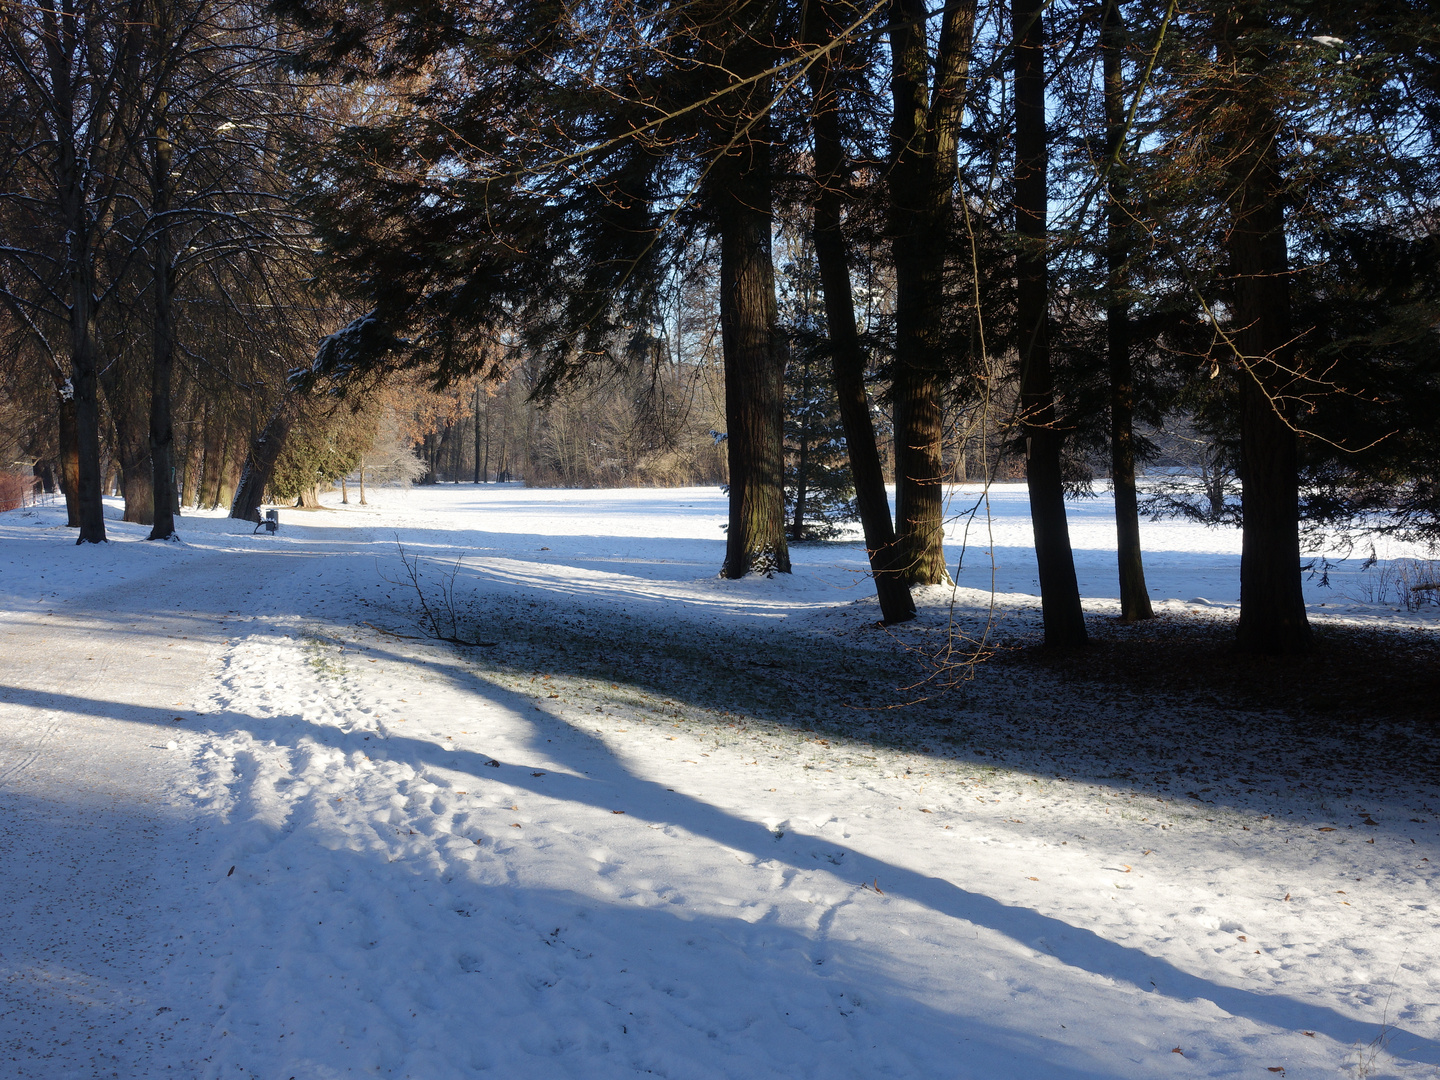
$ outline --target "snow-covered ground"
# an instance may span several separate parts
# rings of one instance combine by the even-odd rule
[[[720,581],[725,503],[715,490],[563,491],[467,486],[372,492],[372,506],[284,512],[277,538],[214,515],[186,515],[181,544],[143,544],[144,528],[111,521],[111,545],[75,548],[59,507],[0,514],[0,1074],[19,1077],[387,1077],[960,1078],[1440,1076],[1440,788],[1433,735],[1409,730],[1404,747],[1297,735],[1274,715],[1238,715],[1201,701],[1104,699],[1045,670],[983,666],[958,690],[896,710],[953,619],[966,635],[1022,641],[1036,626],[1035,576],[1022,486],[1002,486],[967,520],[972,491],[955,493],[951,564],[969,528],[957,588],[924,589],[918,624],[882,631],[855,542],[797,546],[794,575]],[[1239,533],[1168,521],[1143,526],[1150,591],[1174,619],[1227,618],[1238,597]],[[1436,611],[1375,602],[1380,573],[1352,558],[1306,584],[1315,619],[1437,630]],[[1116,610],[1110,501],[1103,497],[1070,506],[1080,585],[1096,618]],[[452,587],[460,647],[422,637],[396,539],[416,558],[432,606]]]

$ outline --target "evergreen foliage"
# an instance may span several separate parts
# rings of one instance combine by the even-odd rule
[[[781,323],[789,341],[789,358],[786,368],[785,429],[785,502],[789,536],[792,542],[831,538],[839,533],[841,523],[856,520],[853,485],[837,397],[830,373],[829,341],[820,299],[818,271],[809,252],[802,248],[794,259],[783,265],[778,280]]]

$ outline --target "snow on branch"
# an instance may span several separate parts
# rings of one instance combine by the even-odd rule
[[[373,369],[388,354],[405,346],[408,342],[390,333],[372,310],[323,338],[309,367],[293,369],[288,378],[292,386],[305,390],[312,389],[322,378],[336,384]]]

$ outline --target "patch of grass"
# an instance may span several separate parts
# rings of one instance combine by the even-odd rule
[[[340,653],[340,647],[334,640],[312,633],[304,633],[302,637],[306,655],[306,662],[320,678],[341,678],[348,672]]]

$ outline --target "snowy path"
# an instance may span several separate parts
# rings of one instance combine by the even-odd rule
[[[289,515],[280,542],[248,538],[221,521],[193,521],[186,548],[122,543],[78,553],[59,531],[0,520],[5,688],[0,691],[0,792],[5,1001],[0,1043],[26,1076],[403,1077],[1083,1077],[1440,1075],[1436,784],[1396,790],[1349,760],[1301,783],[1252,746],[1202,795],[1169,794],[1158,762],[1132,761],[1128,779],[1080,766],[1080,737],[1062,766],[1013,740],[1054,708],[1089,709],[1098,733],[1122,715],[1039,688],[992,688],[907,746],[816,729],[819,691],[849,664],[888,663],[854,598],[855,555],[805,549],[793,580],[718,583],[712,494],[528,493],[499,490],[482,525],[451,508],[461,493],[425,492],[372,514]],[[459,579],[476,631],[499,644],[469,651],[413,638],[390,538],[394,529],[425,554],[476,553]],[[1223,579],[1223,563],[1172,533],[1171,560]]]
[[[225,612],[257,573],[274,573],[274,560],[242,555],[219,563],[206,552],[159,553],[149,564],[91,567],[89,586],[31,598],[0,613],[5,675],[0,700],[0,924],[4,963],[4,1026],[0,1054],[19,1077],[141,1076],[157,1072],[187,1058],[179,1001],[158,1013],[154,991],[188,927],[183,898],[195,895],[193,851],[202,828],[181,792],[190,782],[185,760],[165,751],[178,712],[191,713],[225,644]],[[49,581],[62,569],[51,562]],[[84,557],[66,550],[61,560]]]

